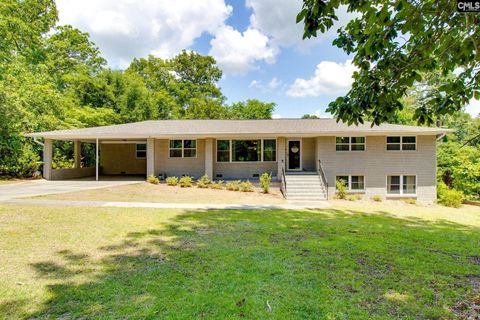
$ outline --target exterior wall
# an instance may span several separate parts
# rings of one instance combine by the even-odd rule
[[[303,171],[316,171],[315,156],[315,138],[303,138],[302,141],[302,167]]]
[[[56,169],[52,169],[51,172],[49,180],[56,180],[73,179],[86,177],[95,176],[95,167],[85,167],[83,168],[68,168]]]
[[[168,176],[176,176],[189,175],[198,178],[205,174],[205,139],[197,139],[197,154],[196,158],[169,158],[169,139],[155,139],[155,174],[164,173]]]
[[[329,185],[329,197],[335,194],[335,176],[340,175],[364,175],[366,187],[365,195],[369,197],[376,195],[387,197],[386,191],[387,175],[417,175],[417,200],[424,202],[433,202],[436,198],[436,136],[417,136],[417,151],[386,151],[386,136],[366,136],[366,151],[344,152],[335,152],[335,137],[331,137],[317,137],[317,156],[321,160]],[[388,196],[388,198],[395,198],[395,196]]]
[[[216,155],[216,141],[214,138],[213,143],[213,155],[212,157],[214,162],[213,165],[213,177],[216,179],[259,179],[253,177],[254,174],[258,174],[260,175],[266,172],[272,174],[272,176],[277,176],[277,162],[217,162]],[[278,148],[278,140],[277,143],[277,160],[279,151]],[[217,178],[217,175],[222,175],[222,177]]]
[[[146,175],[146,159],[136,159],[136,144],[132,143],[127,143],[125,144],[101,144],[100,149],[100,165],[102,169],[102,174],[107,175],[129,174],[134,175]]]

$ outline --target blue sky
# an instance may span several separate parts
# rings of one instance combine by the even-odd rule
[[[298,117],[308,113],[326,117],[325,110],[329,102],[348,91],[351,85],[351,75],[354,69],[345,53],[331,44],[335,34],[334,30],[348,22],[352,15],[341,10],[338,24],[328,33],[311,40],[302,40],[302,25],[295,24],[295,17],[301,7],[301,0],[126,0],[86,0],[80,1],[56,0],[61,24],[70,24],[89,33],[112,68],[125,68],[134,57],[144,57],[151,54],[164,58],[172,57],[183,49],[192,50],[215,58],[224,75],[219,84],[229,103],[254,98],[264,101],[277,103],[274,117]],[[468,108],[473,113],[479,113],[480,105],[478,101]]]

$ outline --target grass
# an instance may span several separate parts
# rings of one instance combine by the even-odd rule
[[[287,202],[283,198],[278,188],[272,188],[270,194],[265,194],[261,193],[260,189],[256,187],[256,192],[236,192],[225,190],[202,189],[194,187],[190,188],[182,188],[178,186],[168,186],[165,184],[155,185],[145,182],[135,184],[103,188],[100,190],[88,190],[77,192],[40,196],[35,198],[39,199],[60,200],[112,201],[139,202],[189,203],[230,204],[278,204]]]
[[[475,207],[452,209],[406,205],[364,204],[337,202],[334,208],[316,211],[249,211],[233,210],[191,211],[117,208],[61,208],[5,205],[0,207],[0,318],[62,318],[141,319],[148,318],[177,319],[203,318],[224,319],[248,318],[253,319],[448,319],[466,311],[458,307],[460,302],[468,306],[480,292],[480,211]]]

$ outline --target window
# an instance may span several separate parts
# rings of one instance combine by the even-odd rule
[[[401,175],[397,176],[387,176],[387,194],[396,195],[412,195],[416,194],[416,176],[410,175]]]
[[[276,162],[276,139],[255,139],[253,140],[217,140],[217,162],[258,162],[262,161],[269,162]]]
[[[365,187],[364,176],[356,176],[352,175],[350,176],[347,175],[343,176],[336,176],[336,181],[340,181],[341,180],[345,181],[345,183],[349,191],[364,191]]]
[[[230,140],[217,140],[217,162],[230,162]]]
[[[416,149],[416,137],[414,136],[389,136],[391,137],[387,137],[387,150],[406,150],[415,151]]]
[[[364,151],[365,149],[365,137],[336,137],[336,151]]]
[[[136,144],[136,158],[139,159],[145,159],[146,157],[146,148],[147,150],[146,144]]]
[[[169,154],[171,158],[192,158],[196,157],[196,140],[170,140],[169,150]]]
[[[276,140],[272,139],[273,140],[264,140],[263,143],[263,161],[276,161]]]
[[[261,140],[232,140],[232,161],[245,162],[253,162],[261,160]]]

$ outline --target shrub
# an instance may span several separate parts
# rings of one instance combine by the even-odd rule
[[[360,194],[356,194],[354,195],[355,199],[356,200],[362,200],[363,198]]]
[[[263,173],[260,177],[259,181],[262,189],[263,193],[269,193],[270,185],[272,177],[271,174],[265,173]]]
[[[352,195],[348,195],[343,199],[345,199],[349,201],[355,201],[357,200],[356,196]]]
[[[212,189],[223,189],[224,185],[224,181],[223,180],[219,180],[217,181],[212,181],[212,183],[208,186]]]
[[[402,200],[402,201],[408,204],[412,204],[412,205],[416,204],[416,199],[412,198],[405,198],[403,199]]]
[[[179,179],[179,186],[183,188],[185,188],[192,187],[193,183],[193,178],[189,176],[184,176]]]
[[[179,180],[177,177],[173,176],[171,177],[167,177],[166,180],[167,185],[172,186],[176,186],[178,184]]]
[[[439,203],[445,206],[451,207],[458,208],[461,206],[463,199],[464,196],[462,192],[454,189],[448,189],[447,187],[447,190],[443,191],[441,195],[438,200],[438,204]]]
[[[226,189],[232,191],[238,191],[240,190],[240,186],[241,182],[240,180],[236,180],[234,181],[230,181],[226,183]]]
[[[202,188],[208,188],[212,183],[212,182],[207,175],[203,175],[197,182],[197,187]]]
[[[342,179],[336,181],[336,195],[338,199],[346,199],[347,193],[347,188],[346,181],[345,181]]]
[[[375,195],[370,198],[374,201],[378,202],[382,202],[382,197],[378,195]]]
[[[158,184],[160,183],[159,179],[155,176],[154,175],[150,175],[147,179],[147,183],[148,182],[152,184]]]
[[[253,192],[254,190],[253,185],[250,181],[246,180],[248,181],[241,182],[240,185],[240,191],[243,192]]]

